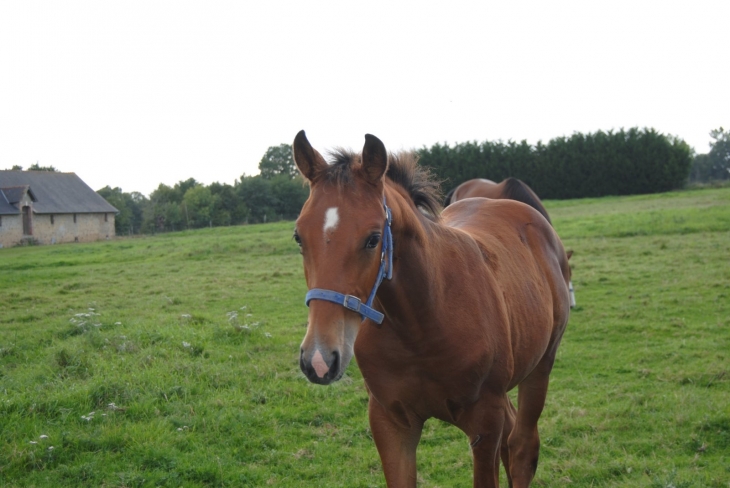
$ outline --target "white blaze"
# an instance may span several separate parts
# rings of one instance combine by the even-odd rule
[[[330,230],[334,230],[337,226],[339,221],[338,209],[337,207],[333,207],[326,210],[325,219],[323,230],[326,232]]]

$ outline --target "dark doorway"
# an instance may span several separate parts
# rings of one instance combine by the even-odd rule
[[[23,235],[29,236],[32,235],[32,221],[31,210],[30,206],[23,206]]]

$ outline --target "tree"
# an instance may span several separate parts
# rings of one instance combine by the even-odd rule
[[[717,173],[719,179],[730,179],[730,131],[726,131],[721,127],[718,129],[710,131],[710,136],[715,140],[711,144],[711,149],[709,153],[709,156]]]
[[[290,179],[284,175],[280,175],[271,179],[270,189],[274,198],[276,214],[281,218],[286,219],[296,219],[300,213],[301,209],[309,194],[309,186],[305,184],[300,174],[295,179]]]
[[[248,209],[233,186],[214,182],[208,187],[215,198],[215,205],[213,211],[213,226],[233,225],[244,223],[248,215]]]
[[[183,198],[183,203],[189,227],[202,227],[212,225],[213,212],[216,198],[208,187],[201,185],[196,185],[187,190]]]
[[[721,180],[730,179],[730,131],[726,131],[721,127],[718,129],[710,131],[710,136],[714,141],[710,143],[711,150],[706,154],[699,154],[694,157],[692,164],[690,176],[690,181],[700,181]]]
[[[271,179],[278,175],[285,175],[290,179],[294,179],[299,173],[293,159],[291,146],[288,144],[279,144],[281,145],[269,147],[265,154],[259,163],[260,176],[265,179]]]
[[[145,206],[144,213],[144,221],[143,228],[145,232],[150,232],[170,230],[181,230],[186,227],[186,220],[180,206],[183,197],[176,189],[164,184],[160,184],[150,195],[149,204]]]
[[[40,166],[39,163],[35,163],[29,167],[26,171],[44,171],[53,172],[57,172],[60,171],[53,166]]]
[[[271,190],[271,181],[260,175],[249,177],[243,176],[236,188],[241,199],[248,209],[248,223],[268,222],[277,219],[277,214],[276,209],[277,205],[277,201]]]
[[[124,193],[120,187],[112,188],[107,186],[97,191],[97,192],[119,211],[115,218],[115,230],[117,235],[138,233],[142,230],[143,218],[143,210],[146,206],[148,202],[146,197],[138,192]]]

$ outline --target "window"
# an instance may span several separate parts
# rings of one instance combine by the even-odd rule
[[[104,222],[108,222],[108,215],[106,212],[104,215]]]
[[[51,225],[54,225],[54,216],[52,213],[50,216],[50,221]]]
[[[77,223],[77,215],[75,212],[73,215],[73,222],[76,223]]]
[[[2,217],[0,214],[0,228],[2,225]]]

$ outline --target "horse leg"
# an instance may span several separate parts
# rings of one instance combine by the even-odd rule
[[[539,454],[540,442],[537,424],[544,406],[548,388],[549,377],[554,361],[554,354],[548,353],[528,377],[518,386],[518,408],[514,427],[508,441],[511,478],[513,488],[529,487],[537,468]]]
[[[514,427],[516,415],[516,410],[509,397],[505,395],[505,421],[502,434],[501,443],[501,459],[505,469],[509,485],[510,488],[513,486],[512,481],[510,467],[510,462],[508,442],[509,437]]]
[[[468,436],[472,452],[474,465],[473,480],[474,487],[487,488],[497,488],[499,484],[499,474],[500,446],[505,426],[509,426],[510,422],[505,419],[507,411],[503,396],[488,394],[462,415],[457,424]]]
[[[370,426],[376,446],[380,456],[388,488],[397,488],[416,487],[417,481],[416,458],[416,450],[422,433],[423,421],[408,415],[405,411],[399,412],[394,415],[390,413],[370,395],[368,410]]]

